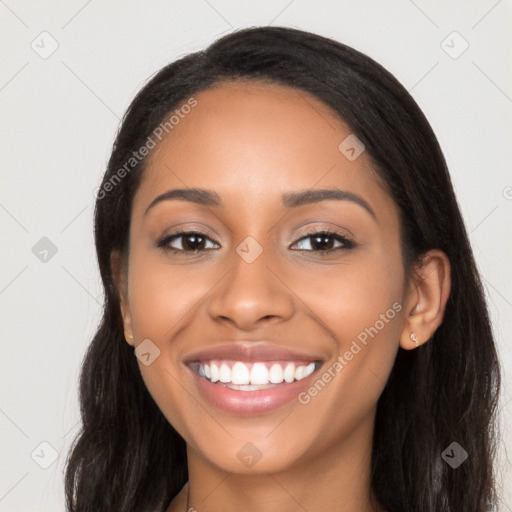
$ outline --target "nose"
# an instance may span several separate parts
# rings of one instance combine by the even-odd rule
[[[215,294],[210,296],[209,305],[209,313],[214,321],[231,323],[239,330],[250,331],[275,323],[287,320],[294,314],[294,307],[293,292],[287,286],[283,277],[279,275],[279,271],[269,266],[265,250],[253,263],[247,263],[235,252],[231,269],[215,289]]]

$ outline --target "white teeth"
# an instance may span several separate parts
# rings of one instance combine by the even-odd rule
[[[276,383],[274,384],[281,383],[283,380],[283,371],[282,366],[276,363],[271,366],[271,367],[269,371],[269,382],[272,383]]]
[[[286,382],[289,383],[293,382],[293,381],[295,377],[295,365],[292,363],[288,363],[283,373],[283,377]]]
[[[210,366],[210,371],[211,375],[210,379],[213,384],[219,380],[219,371],[218,366],[214,363],[210,363],[209,368]],[[205,367],[205,374],[206,372],[206,367],[208,367],[208,365],[204,365]]]
[[[283,382],[290,383],[296,380],[300,380],[312,374],[316,368],[316,364],[312,362],[307,365],[299,365],[296,367],[295,363],[287,363],[283,370],[281,363],[274,363],[268,368],[266,363],[262,362],[257,362],[253,364],[251,369],[243,362],[238,361],[234,363],[232,368],[225,362],[214,363],[210,361],[209,363],[199,363],[198,372],[200,376],[209,380],[213,383],[219,382],[226,384],[231,384],[232,389],[245,389],[250,390],[259,389],[258,386],[264,386],[270,384],[279,384]]]
[[[232,384],[239,385],[245,385],[249,384],[249,371],[246,365],[241,362],[236,362],[233,367],[231,371],[231,380]]]
[[[220,382],[225,383],[227,383],[231,381],[231,371],[229,367],[226,363],[222,363],[219,372],[219,378]]]
[[[268,384],[269,380],[269,373],[267,368],[264,363],[255,363],[252,368],[250,375],[251,385]]]
[[[306,366],[302,376],[302,378],[304,378],[312,374],[315,369],[315,363],[313,362]]]
[[[301,380],[303,377],[303,373],[305,369],[305,366],[298,366],[295,371],[294,378],[295,376],[295,380]]]

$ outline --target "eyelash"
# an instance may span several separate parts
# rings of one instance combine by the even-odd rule
[[[313,252],[322,256],[326,256],[340,250],[348,250],[353,249],[356,245],[354,242],[345,236],[335,231],[327,230],[315,230],[307,233],[293,243],[294,245],[301,241],[312,237],[321,235],[330,237],[343,244],[342,246],[333,249],[323,250],[311,250],[299,249],[299,251]],[[204,249],[192,251],[183,249],[175,249],[167,246],[175,239],[182,238],[186,238],[186,235],[196,235],[209,240],[212,241],[205,233],[198,231],[192,230],[190,231],[180,231],[166,236],[157,242],[157,247],[167,252],[187,256],[196,254],[200,252],[204,252],[213,249]]]

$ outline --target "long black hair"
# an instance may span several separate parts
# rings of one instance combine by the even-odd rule
[[[426,118],[405,88],[385,69],[366,55],[334,40],[304,31],[281,27],[256,27],[237,30],[215,41],[206,50],[189,54],[163,68],[146,84],[131,103],[120,126],[96,202],[95,219],[95,241],[101,276],[105,292],[103,317],[84,359],[80,381],[81,429],[68,456],[65,478],[67,505],[69,512],[146,512],[164,511],[188,479],[185,443],[159,410],[143,381],[132,348],[125,342],[119,299],[109,259],[113,249],[126,255],[132,203],[148,158],[142,158],[127,169],[126,164],[170,113],[199,92],[221,82],[241,79],[272,82],[310,93],[332,108],[363,143],[376,171],[386,183],[400,211],[404,265],[408,270],[427,249],[438,248],[446,253],[451,263],[451,291],[443,322],[429,341],[413,351],[399,349],[392,372],[377,405],[372,454],[372,490],[382,506],[393,512],[482,512],[491,510],[498,499],[493,462],[497,442],[496,409],[500,384],[500,369],[483,290],[442,151]],[[468,458],[456,469],[445,462],[441,453],[455,441],[468,453]]]

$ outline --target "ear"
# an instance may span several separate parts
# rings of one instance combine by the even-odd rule
[[[125,259],[118,250],[111,251],[110,261],[112,274],[118,295],[119,299],[121,312],[124,328],[125,338],[128,344],[134,346],[134,341],[131,318],[131,314],[129,306],[128,296],[127,275],[127,267]]]
[[[442,323],[451,286],[450,269],[450,261],[444,252],[436,249],[428,251],[423,255],[420,262],[412,272],[408,288],[405,311],[405,323],[400,339],[400,347],[410,350],[428,341]]]

